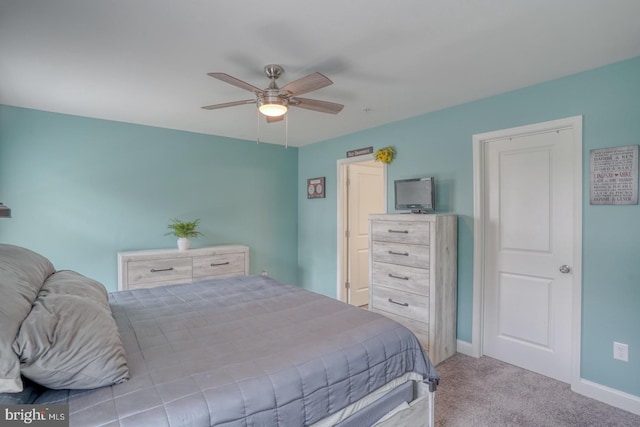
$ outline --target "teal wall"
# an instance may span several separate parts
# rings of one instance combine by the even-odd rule
[[[164,235],[169,217],[201,218],[204,236],[194,240],[194,246],[237,242],[251,247],[251,272],[268,269],[272,276],[333,297],[336,291],[336,160],[344,158],[347,150],[369,146],[380,147],[393,144],[399,155],[388,169],[388,205],[391,209],[394,179],[430,175],[436,176],[438,211],[459,214],[458,338],[470,343],[472,322],[473,190],[471,138],[474,134],[583,114],[584,154],[582,377],[640,397],[640,333],[640,278],[636,266],[640,252],[640,206],[589,206],[588,201],[588,154],[590,149],[640,144],[640,57],[610,66],[297,149],[212,136],[0,106],[0,200],[12,208],[14,218],[0,221],[0,241],[27,246],[49,257],[59,269],[70,268],[102,281],[110,290],[116,287],[116,251],[175,246],[174,238]],[[305,179],[325,175],[327,198],[306,200]],[[612,360],[612,341],[629,343],[630,361],[626,363]]]
[[[250,271],[255,274],[266,268],[271,276],[290,283],[297,283],[297,149],[248,141],[9,107],[0,105],[0,200],[12,209],[13,219],[0,221],[0,241],[28,247],[50,258],[58,269],[72,269],[98,280],[112,291],[117,287],[116,252],[123,250],[176,247],[175,237],[164,235],[170,218],[175,217],[185,220],[200,218],[203,236],[192,240],[192,247],[230,243],[244,244],[250,246]]]
[[[298,191],[299,217],[298,244],[301,286],[334,297],[336,293],[336,208],[336,161],[345,157],[346,150],[369,146],[376,149],[391,144],[397,148],[397,158],[388,168],[388,208],[393,209],[393,183],[394,179],[432,175],[436,177],[437,207],[439,211],[459,214],[458,291],[458,339],[470,342],[472,333],[473,265],[473,220],[472,135],[480,133],[579,115],[583,115],[583,167],[584,171],[583,196],[583,279],[582,374],[583,378],[638,396],[640,392],[640,275],[637,265],[640,258],[640,206],[589,206],[589,149],[640,144],[640,57],[631,60],[504,94],[304,147],[299,150],[299,184]],[[305,178],[326,176],[327,199],[309,200],[305,196]],[[612,341],[629,343],[630,361],[626,363],[612,360]]]

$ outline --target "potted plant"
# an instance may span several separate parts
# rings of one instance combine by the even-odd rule
[[[201,232],[197,231],[197,227],[201,219],[196,219],[192,221],[182,221],[172,218],[168,228],[171,230],[164,235],[172,235],[178,238],[177,242],[179,250],[188,250],[190,246],[190,242],[189,238],[196,237],[199,235],[203,235]]]

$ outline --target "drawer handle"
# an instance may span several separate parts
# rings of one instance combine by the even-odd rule
[[[213,267],[219,266],[228,265],[231,263],[229,262],[225,262],[221,263],[211,263],[210,266]]]
[[[162,269],[153,269],[155,268],[150,269],[150,272],[153,273],[160,272],[171,271],[175,268],[171,267],[170,268]]]
[[[404,280],[409,280],[409,277],[405,276],[400,276],[389,273],[388,276],[392,278]]]
[[[389,229],[388,232],[391,233],[398,233],[407,234],[410,232],[407,230],[397,230]]]
[[[388,253],[392,255],[398,255],[405,256],[409,256],[409,253],[407,252],[397,252],[389,250]]]
[[[388,302],[398,305],[407,307],[410,305],[407,303],[403,303],[397,302],[390,298],[388,298]]]

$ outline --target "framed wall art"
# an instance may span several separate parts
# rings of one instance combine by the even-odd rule
[[[307,180],[307,199],[325,198],[325,177],[319,177],[317,178],[311,178]]]
[[[638,205],[638,145],[616,147],[590,150],[590,205]]]

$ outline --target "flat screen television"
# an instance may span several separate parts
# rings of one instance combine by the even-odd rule
[[[434,211],[435,207],[435,186],[433,177],[428,177],[424,178],[419,178],[395,180],[394,184],[395,190],[395,210],[409,210],[413,213],[422,213]]]

